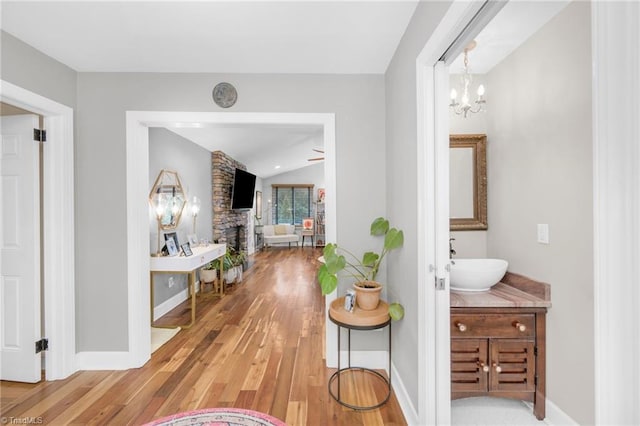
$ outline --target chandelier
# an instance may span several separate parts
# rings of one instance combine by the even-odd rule
[[[485,92],[485,88],[482,84],[478,86],[477,91],[478,98],[474,101],[474,105],[470,104],[469,93],[469,88],[472,81],[472,77],[469,71],[468,52],[476,47],[476,42],[472,41],[464,50],[464,72],[462,76],[462,80],[463,90],[460,102],[457,101],[457,92],[454,87],[451,91],[451,102],[449,105],[452,110],[458,115],[462,115],[466,119],[469,112],[474,113],[483,112],[486,101],[482,98]]]

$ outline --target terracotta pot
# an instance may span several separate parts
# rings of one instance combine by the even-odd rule
[[[356,293],[356,305],[363,310],[372,310],[376,309],[379,303],[382,286],[380,283],[373,281],[363,281],[354,284],[354,289]]]

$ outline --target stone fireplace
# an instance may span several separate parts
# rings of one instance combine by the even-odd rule
[[[241,211],[231,210],[231,199],[235,168],[246,170],[246,166],[240,163],[221,151],[214,151],[212,154],[212,180],[213,232],[213,238],[220,243],[225,243],[229,246],[237,249],[247,251],[248,247],[247,234],[247,229],[250,211]]]

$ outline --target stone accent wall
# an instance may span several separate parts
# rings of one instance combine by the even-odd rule
[[[251,212],[243,211],[237,211],[231,210],[231,198],[234,175],[236,167],[246,171],[246,166],[240,163],[221,151],[214,151],[212,154],[212,181],[213,233],[213,240],[221,243],[225,243],[232,247],[238,247],[242,250],[247,251],[247,234],[248,218]],[[238,234],[240,238],[239,243],[235,240]],[[238,233],[238,226],[242,227]]]

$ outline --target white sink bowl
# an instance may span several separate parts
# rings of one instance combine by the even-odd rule
[[[501,259],[452,259],[450,278],[450,284],[451,290],[473,292],[487,291],[501,280],[505,274],[508,266],[508,262]]]

